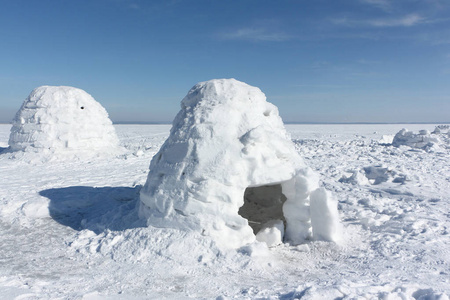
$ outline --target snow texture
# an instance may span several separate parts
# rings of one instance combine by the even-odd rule
[[[285,239],[294,243],[301,243],[310,238],[334,241],[339,239],[337,211],[337,205],[329,194],[324,192],[311,200],[321,202],[315,206],[313,223],[309,210],[311,193],[319,188],[318,177],[304,162],[297,152],[274,105],[266,101],[266,97],[259,89],[233,79],[220,79],[199,83],[193,87],[181,103],[182,109],[175,118],[169,137],[151,162],[147,181],[141,192],[140,217],[147,219],[148,225],[159,227],[181,228],[198,232],[211,237],[222,247],[237,248],[255,241],[255,235],[248,222],[257,223],[258,227],[272,219],[269,213],[266,220],[252,220],[252,216],[260,216],[265,207],[273,207],[275,211],[277,204],[286,224],[286,232]],[[281,185],[278,196],[272,197],[252,197],[250,208],[246,209],[247,219],[239,215],[239,209],[244,206],[244,194],[247,188],[252,188]],[[319,227],[315,230],[311,225]]]
[[[397,133],[392,141],[392,145],[396,147],[403,146],[408,146],[412,148],[422,149],[429,151],[439,151],[443,148],[450,147],[450,134],[448,125],[440,125],[436,126],[435,130],[431,133],[427,130],[420,130],[419,133],[415,133],[404,128]]]
[[[219,249],[213,241],[199,232],[148,226],[138,216],[139,193],[147,178],[149,162],[169,135],[170,125],[114,125],[121,145],[125,149],[123,155],[100,159],[39,161],[30,164],[10,157],[6,152],[11,125],[0,123],[0,299],[295,299],[435,299],[446,300],[450,294],[450,148],[435,153],[403,146],[397,147],[380,142],[383,136],[392,136],[406,124],[286,125],[299,154],[320,176],[321,184],[336,195],[340,218],[345,231],[344,238],[339,244],[313,240],[297,245],[284,243],[268,248],[262,243],[256,243],[236,251]],[[263,194],[276,195],[281,185],[247,188],[246,197],[250,200]],[[407,124],[409,129],[417,132],[423,129],[433,132],[435,125],[423,124]],[[353,174],[359,174],[356,181],[341,181]],[[375,185],[374,173],[385,179]],[[278,211],[272,218],[280,220]],[[265,207],[259,207],[268,215]]]
[[[9,141],[10,150],[53,154],[70,153],[77,155],[90,154],[94,153],[98,154],[113,153],[117,152],[119,142],[114,128],[105,109],[89,94],[78,88],[63,86],[42,86],[33,90],[15,116],[11,130]]]
[[[271,220],[262,225],[262,227],[258,232],[256,235],[256,240],[260,242],[263,242],[267,244],[267,246],[271,247],[279,245],[283,243],[284,229],[284,224],[282,220]]]

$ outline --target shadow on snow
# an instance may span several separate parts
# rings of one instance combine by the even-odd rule
[[[50,199],[49,209],[50,215],[53,219],[63,225],[68,226],[75,230],[89,229],[98,234],[106,230],[112,230],[116,231],[145,226],[145,222],[138,219],[137,207],[141,185],[133,188],[127,187],[102,187],[72,186],[74,187],[58,188],[44,190],[39,193],[40,195]]]
[[[4,151],[5,153],[8,152],[7,150],[10,148],[8,147],[0,147],[0,153],[1,155]]]

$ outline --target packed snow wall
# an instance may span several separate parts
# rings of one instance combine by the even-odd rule
[[[58,152],[73,151],[80,153],[85,152],[111,152],[117,150],[118,144],[118,139],[111,121],[105,109],[90,95],[81,89],[64,86],[42,86],[33,90],[21,107],[14,118],[9,140],[9,144],[12,151],[20,151],[18,150],[37,152],[46,151],[54,153]]]
[[[147,219],[148,226],[171,227],[198,231],[213,238],[220,246],[236,248],[255,241],[255,235],[270,246],[281,243],[282,239],[298,243],[311,238],[330,240],[339,240],[339,225],[336,202],[332,201],[331,194],[318,186],[318,177],[304,162],[297,152],[284,127],[276,106],[266,101],[266,97],[259,89],[233,79],[220,79],[199,83],[193,87],[181,103],[181,110],[175,118],[169,137],[150,163],[150,172],[140,195],[140,216]]]

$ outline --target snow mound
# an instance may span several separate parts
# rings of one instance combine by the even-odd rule
[[[403,173],[382,165],[376,165],[374,166],[370,166],[355,170],[349,170],[350,176],[343,175],[339,180],[339,182],[348,183],[355,185],[378,185],[387,182],[397,183],[401,184],[405,184],[408,180],[408,176]]]
[[[96,153],[113,153],[117,151],[119,142],[114,128],[105,109],[89,94],[78,88],[63,86],[42,86],[33,90],[21,107],[14,118],[9,140],[10,151],[18,151],[48,153],[54,154],[71,152],[79,154]]]
[[[426,130],[420,130],[419,133],[415,133],[404,128],[397,133],[394,137],[392,144],[393,146],[398,147],[403,145],[418,149],[429,150],[437,149],[441,148],[445,149],[449,147],[450,141],[449,125],[440,125],[431,133]]]
[[[152,159],[147,180],[140,194],[140,217],[147,219],[147,224],[157,227],[168,227],[196,231],[213,238],[220,247],[237,248],[255,241],[255,234],[267,228],[266,223],[275,220],[281,220],[286,229],[260,234],[263,240],[270,240],[269,244],[277,244],[283,237],[275,237],[284,231],[284,240],[299,243],[312,238],[335,241],[340,238],[337,210],[337,204],[327,192],[311,193],[319,188],[318,177],[303,161],[286,131],[276,106],[266,101],[266,97],[259,89],[233,79],[220,79],[199,83],[193,87],[181,103],[181,110],[174,120],[170,135],[159,151]],[[315,207],[313,221],[310,212],[310,205]],[[316,230],[312,227],[321,224]],[[314,200],[320,204],[313,205]]]
[[[257,241],[266,243],[269,247],[278,245],[282,243],[284,234],[284,224],[282,220],[271,220],[264,224],[261,229],[256,235],[256,239]]]

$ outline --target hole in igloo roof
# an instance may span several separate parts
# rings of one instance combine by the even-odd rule
[[[255,234],[259,232],[263,225],[269,221],[276,220],[282,220],[285,225],[286,221],[284,217],[282,207],[287,198],[285,196],[282,192],[281,184],[277,184],[273,185],[267,185],[255,187],[248,187],[244,193],[244,205],[239,209],[238,214],[248,220],[250,226]]]
[[[84,108],[84,106],[82,106],[79,108],[83,110]]]

